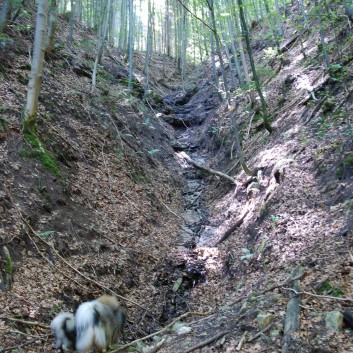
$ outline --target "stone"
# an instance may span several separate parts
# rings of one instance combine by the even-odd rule
[[[265,328],[273,321],[274,317],[272,314],[268,313],[266,314],[258,314],[257,316],[257,320],[259,327],[260,330],[263,330]]]
[[[328,329],[336,331],[341,331],[343,327],[343,322],[344,316],[338,311],[330,311],[332,312],[328,312],[324,313],[325,327]]]

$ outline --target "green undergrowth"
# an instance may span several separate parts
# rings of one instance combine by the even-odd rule
[[[20,154],[21,157],[34,158],[38,160],[53,174],[60,177],[61,173],[60,170],[54,157],[43,145],[39,139],[35,132],[24,132],[24,138],[30,147],[30,149],[21,151]]]

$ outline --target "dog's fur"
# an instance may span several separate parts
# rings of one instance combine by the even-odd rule
[[[107,295],[104,295],[96,300],[84,303],[79,306],[76,313],[75,324],[77,334],[76,343],[76,349],[78,353],[88,353],[91,349],[95,349],[98,353],[102,353],[108,345],[115,341],[122,332],[125,323],[126,313],[125,309],[121,307],[116,297]]]
[[[57,315],[53,320],[50,325],[50,326],[56,337],[56,348],[61,350],[61,352],[72,352],[75,347],[76,333],[74,317],[73,313],[64,312]]]

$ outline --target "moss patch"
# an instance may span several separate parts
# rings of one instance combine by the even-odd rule
[[[60,171],[55,159],[52,155],[42,144],[39,139],[34,132],[25,132],[24,137],[25,141],[31,146],[31,150],[21,151],[20,156],[22,157],[35,158],[41,162],[45,167],[51,171],[54,175],[59,176],[61,175]]]

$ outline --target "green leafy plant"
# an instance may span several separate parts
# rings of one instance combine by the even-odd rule
[[[329,294],[332,296],[337,297],[341,297],[344,293],[339,287],[335,287],[328,281],[324,281],[321,285],[319,291],[320,294]]]

